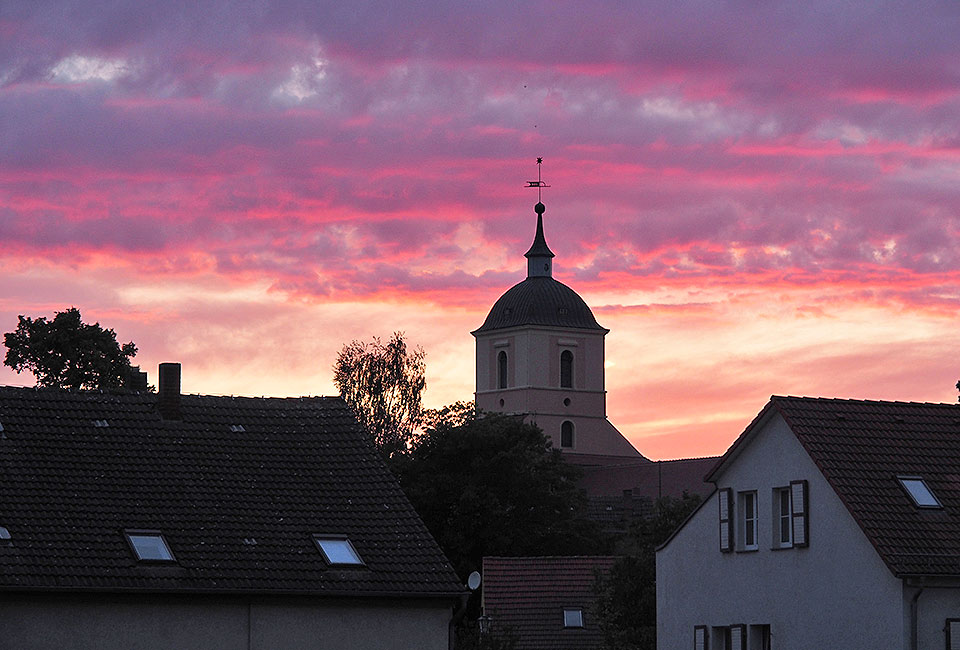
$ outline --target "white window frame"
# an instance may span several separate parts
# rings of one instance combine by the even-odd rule
[[[737,507],[738,537],[739,543],[737,551],[755,551],[759,549],[758,531],[759,525],[759,506],[758,493],[755,489],[737,492]]]

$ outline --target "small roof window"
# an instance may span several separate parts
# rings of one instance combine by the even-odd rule
[[[230,431],[233,432],[245,432],[245,429],[242,424],[233,424],[231,425],[230,426]]]
[[[8,546],[12,544],[12,537],[8,529],[0,525],[0,546]]]
[[[162,534],[157,531],[125,531],[126,538],[139,562],[150,562],[171,563],[176,561]]]
[[[898,479],[902,486],[917,506],[923,508],[942,508],[942,505],[921,477],[911,476],[897,476]]]
[[[323,556],[327,563],[331,565],[352,566],[363,566],[364,563],[350,541],[346,536],[336,535],[315,535],[314,539]]]
[[[578,608],[566,608],[563,610],[564,620],[564,628],[583,628],[583,620],[582,609]]]

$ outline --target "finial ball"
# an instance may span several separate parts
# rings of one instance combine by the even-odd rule
[[[534,207],[535,212],[539,215],[542,215],[545,211],[545,206],[542,202],[538,202]]]

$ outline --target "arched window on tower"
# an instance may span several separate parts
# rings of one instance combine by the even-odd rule
[[[507,353],[502,350],[498,354],[497,360],[498,372],[498,388],[503,389],[507,388]]]
[[[574,424],[568,420],[562,423],[561,430],[560,444],[561,448],[572,448],[574,445]]]
[[[569,350],[564,350],[560,356],[560,386],[564,388],[573,388],[573,361],[574,363],[573,353]]]

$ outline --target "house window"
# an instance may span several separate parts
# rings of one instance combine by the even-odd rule
[[[126,539],[138,561],[143,562],[163,563],[176,562],[174,557],[162,534],[156,531],[130,530],[125,532]]]
[[[757,531],[758,521],[757,491],[738,492],[738,508],[739,512],[738,527],[738,531],[740,543],[739,550],[748,551],[758,549]]]
[[[773,548],[790,548],[793,544],[792,522],[791,491],[789,487],[774,488],[772,501],[773,505],[772,521],[773,527]]]
[[[561,448],[572,448],[574,445],[574,424],[570,421],[564,421],[561,426]]]
[[[560,386],[564,388],[573,388],[573,366],[574,360],[573,353],[569,350],[563,350],[560,356]]]
[[[583,621],[582,609],[578,608],[566,608],[563,610],[564,624],[564,628],[584,628]]]
[[[324,558],[329,565],[352,566],[363,566],[364,563],[348,538],[344,536],[324,535],[315,535],[314,539]]]
[[[921,477],[909,476],[897,476],[901,485],[911,498],[916,506],[922,508],[942,508],[942,505]]]
[[[503,389],[507,388],[507,353],[502,350],[498,354],[498,361],[497,365],[498,369],[498,388]]]

